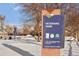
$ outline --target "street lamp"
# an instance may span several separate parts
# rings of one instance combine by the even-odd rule
[[[16,39],[17,29],[14,25],[14,39]]]

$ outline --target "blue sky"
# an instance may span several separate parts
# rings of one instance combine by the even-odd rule
[[[8,24],[19,26],[19,24],[20,26],[22,21],[21,20],[22,15],[19,10],[20,7],[18,6],[15,5],[17,4],[13,4],[3,3],[5,4],[1,3],[3,4],[0,3],[0,15],[6,16],[5,17],[5,22],[3,23]]]

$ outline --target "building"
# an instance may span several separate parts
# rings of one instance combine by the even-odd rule
[[[4,24],[5,16],[1,16],[0,14],[0,39],[5,38],[6,37],[8,33],[6,32],[4,28]]]

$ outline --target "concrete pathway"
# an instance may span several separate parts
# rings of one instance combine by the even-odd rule
[[[27,40],[25,43],[24,41],[20,41],[20,40],[19,41],[18,40],[0,40],[0,56],[40,56],[41,53],[40,52],[41,51],[41,46],[40,43],[34,43],[32,42],[32,43],[30,41],[28,42]],[[30,42],[30,43],[29,42]]]

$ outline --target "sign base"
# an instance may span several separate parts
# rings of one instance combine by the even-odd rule
[[[41,55],[44,56],[60,56],[60,49],[54,49],[45,48],[43,49],[42,50],[42,51]]]

